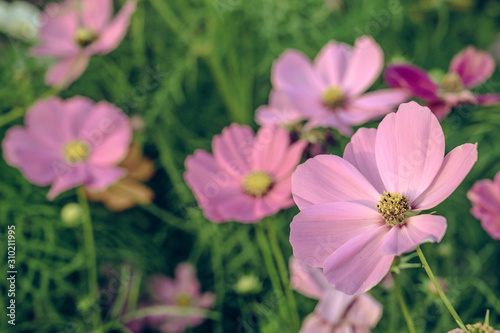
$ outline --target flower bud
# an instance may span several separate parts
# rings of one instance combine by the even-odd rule
[[[61,213],[61,218],[64,224],[69,227],[73,227],[79,225],[81,221],[82,215],[82,211],[80,205],[79,205],[75,203],[68,203],[62,208]]]

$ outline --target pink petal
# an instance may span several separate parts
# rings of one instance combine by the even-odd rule
[[[25,129],[16,125],[8,130],[2,143],[2,149],[5,160],[10,166],[18,167],[26,178],[31,182],[40,186],[46,186],[53,182],[57,175],[53,167],[53,163],[58,161],[63,164],[62,157],[62,151],[60,155],[50,147],[48,147],[33,136]]]
[[[334,328],[334,327],[321,317],[319,314],[313,313],[306,317],[303,323],[299,333],[332,333]]]
[[[256,207],[256,203],[259,199],[244,194],[241,189],[236,189],[233,191],[226,191],[218,204],[220,213],[224,216],[225,220],[231,221],[236,221],[242,223],[257,223],[265,216],[260,209],[262,207]]]
[[[453,105],[445,102],[443,101],[438,101],[428,104],[427,106],[436,116],[439,120],[441,120],[445,117],[451,112]]]
[[[375,151],[378,168],[385,186],[389,192],[398,192],[404,195],[411,202],[421,194],[431,183],[441,167],[444,155],[444,134],[437,118],[432,114],[428,108],[422,107],[414,102],[401,104],[396,114],[389,114],[383,119],[378,128],[377,133]]]
[[[276,90],[272,90],[269,99],[269,105],[259,107],[256,111],[256,121],[260,126],[269,125],[281,125],[292,124],[301,121],[304,117],[302,113],[298,111],[288,98],[286,94],[281,91]]]
[[[110,52],[116,48],[120,43],[126,34],[129,23],[130,17],[134,12],[136,8],[136,0],[129,0],[123,7],[120,11],[108,25],[103,29],[99,38],[93,45],[89,46],[89,52],[94,53],[106,54]]]
[[[290,134],[286,129],[273,126],[264,126],[259,128],[254,142],[253,151],[253,161],[252,170],[258,170],[265,171],[271,174],[276,170],[283,166],[282,161],[290,144]]]
[[[342,86],[347,94],[351,96],[357,95],[363,92],[369,88],[381,73],[383,66],[383,52],[379,45],[370,37],[364,36],[357,39],[353,48],[352,54],[345,74],[343,79]]]
[[[350,46],[344,43],[340,43],[333,41],[329,41],[318,54],[315,60],[314,67],[316,72],[322,76],[323,81],[329,85],[339,85],[342,81],[352,53]]]
[[[396,106],[406,101],[411,97],[407,90],[403,89],[385,89],[364,94],[358,97],[350,103],[346,108],[351,110],[351,114],[358,116],[355,122],[350,123],[356,125],[369,121],[377,119],[391,112],[395,111]]]
[[[215,136],[212,142],[212,149],[217,163],[231,174],[238,176],[242,176],[252,171],[252,161],[255,137],[251,128],[244,125],[233,124],[228,127],[224,128],[221,134]]]
[[[172,279],[162,276],[158,275],[156,276],[152,276],[149,280],[149,290],[154,300],[162,302],[173,301],[178,290],[176,285]]]
[[[368,294],[363,294],[358,296],[352,305],[349,309],[346,314],[346,320],[354,326],[364,328],[374,328],[380,320],[382,316],[383,312],[383,307],[375,298]]]
[[[302,211],[295,216],[291,224],[290,240],[293,250],[294,256],[300,260],[311,266],[318,267],[323,267],[325,260],[335,251],[344,244],[348,242],[362,233],[380,229],[380,225],[385,227],[385,222],[377,212],[367,207],[354,203],[338,202],[336,203],[327,203],[314,205]]]
[[[389,270],[393,261],[394,257],[389,255],[382,255],[382,247],[383,241],[388,231],[387,225],[384,224],[376,228],[372,228],[360,234],[356,237],[345,243],[328,257],[324,264],[324,272],[327,279],[336,289],[350,295],[356,294],[360,294],[370,289],[382,280]]]
[[[339,131],[343,135],[347,137],[351,136],[353,131],[351,125],[353,122],[349,121],[347,122],[339,116],[342,110],[337,110],[334,112],[324,112],[317,116],[312,116],[311,118],[304,128],[308,130],[319,127],[323,127],[327,128],[330,127],[335,129]]]
[[[292,256],[289,261],[290,271],[290,283],[293,289],[297,290],[300,293],[308,297],[320,300],[331,287],[326,280],[322,270],[319,268],[312,267]]]
[[[66,166],[65,168],[58,171],[58,177],[53,183],[47,195],[47,199],[51,201],[59,194],[73,188],[84,184],[87,176],[83,166],[79,166],[71,167]]]
[[[304,54],[299,51],[293,50],[287,50],[274,62],[271,73],[271,80],[275,89],[293,93],[293,92],[313,98],[319,98],[322,91],[327,85],[321,82],[320,78],[315,72],[309,59]]]
[[[360,128],[353,136],[350,143],[348,143],[345,149],[343,158],[354,166],[373,186],[379,193],[383,193],[385,187],[380,176],[376,162],[375,153],[376,129]]]
[[[215,295],[211,293],[208,292],[201,295],[200,296],[197,300],[196,305],[196,307],[205,308],[212,308],[215,301]]]
[[[127,154],[132,135],[130,123],[126,115],[119,109],[113,105],[107,102],[98,102],[81,125],[78,135],[80,139],[88,142],[91,146],[91,154],[88,160],[91,164],[102,166],[119,163]]]
[[[467,175],[477,160],[477,144],[464,144],[464,145],[457,147],[447,154],[438,173],[435,177],[433,181],[425,191],[414,201],[415,209],[424,210],[434,207],[446,199],[454,191]]]
[[[477,98],[477,102],[482,105],[488,106],[492,106],[500,104],[500,95],[498,94],[487,94],[483,95],[478,95]]]
[[[330,287],[328,291],[323,298],[321,298],[317,306],[315,311],[324,319],[328,322],[333,325],[339,324],[343,320],[347,310],[351,304],[355,299],[355,297],[350,295],[345,294]]]
[[[495,63],[493,58],[489,53],[478,50],[472,46],[469,46],[453,58],[449,68],[450,72],[456,72],[461,78],[465,88],[473,87],[487,80],[492,74],[495,68]]]
[[[389,86],[396,88],[402,88],[407,90],[417,97],[429,101],[433,101],[438,99],[439,86],[433,82],[429,75],[424,71],[417,67],[411,65],[401,64],[399,65],[391,65],[386,68],[384,75],[385,80]]]
[[[85,181],[85,184],[89,189],[97,191],[101,191],[106,189],[110,186],[116,183],[119,179],[124,177],[126,175],[126,171],[120,168],[109,166],[105,166],[87,165],[88,175]]]
[[[74,57],[66,58],[61,60],[52,67],[47,73],[45,79],[46,84],[50,86],[58,86],[65,87],[73,83],[76,79],[80,77],[87,67],[90,59],[89,57],[83,54],[80,54]]]
[[[292,198],[291,191],[291,178],[290,175],[287,179],[282,179],[273,185],[270,191],[266,194],[265,199],[268,200],[272,200],[276,206],[282,209],[288,208],[295,205],[295,204]]]
[[[292,192],[295,202],[301,210],[313,205],[321,203],[347,201],[359,203],[374,209],[379,198],[379,194],[375,189],[354,166],[340,157],[333,155],[319,155],[308,160],[304,163],[298,166],[296,170],[292,175]]]
[[[210,220],[217,222],[223,222],[227,221],[219,211],[218,203],[235,194],[241,192],[241,184],[231,175],[219,167],[212,155],[205,151],[201,150],[196,150],[193,156],[189,156],[185,162],[186,171],[184,175],[184,179],[195,195],[198,203],[203,210],[206,217]]]
[[[270,199],[267,195],[260,198],[256,198],[254,202],[254,212],[255,216],[259,217],[259,220],[266,216],[270,216],[273,215],[279,211],[279,209],[284,205],[280,202],[277,202],[271,199]],[[288,200],[285,201],[288,202]]]
[[[414,250],[421,244],[425,242],[440,242],[446,231],[447,225],[446,220],[444,217],[433,215],[418,215],[406,219],[403,224],[395,225],[389,232],[386,237],[382,246],[383,253],[389,255],[400,255]]]
[[[83,26],[86,28],[90,28],[97,32],[101,31],[105,26],[111,18],[113,10],[113,4],[112,0],[86,0],[81,2],[82,10],[82,14]]]
[[[187,263],[180,263],[176,268],[175,274],[176,278],[175,280],[178,288],[177,292],[185,292],[193,296],[200,294],[200,286],[198,281],[196,277],[196,273],[195,269],[191,264]]]

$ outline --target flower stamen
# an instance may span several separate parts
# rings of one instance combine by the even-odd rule
[[[384,191],[384,193],[380,195],[380,199],[379,203],[376,207],[378,212],[382,215],[386,222],[394,226],[401,223],[406,218],[405,214],[411,210],[410,202],[406,197],[399,193],[395,192],[391,193],[391,192]]]
[[[68,143],[63,147],[63,152],[65,159],[68,163],[73,164],[79,163],[87,159],[90,153],[90,147],[85,141],[76,140]]]
[[[98,33],[93,30],[85,28],[79,28],[76,32],[74,38],[75,42],[79,47],[84,48],[90,45],[98,39]]]
[[[345,99],[344,93],[342,89],[339,85],[335,85],[327,87],[324,91],[323,91],[321,96],[323,104],[327,107],[332,110],[334,110],[344,105]]]
[[[266,194],[270,189],[274,181],[272,177],[268,173],[261,171],[253,171],[253,172],[246,174],[243,179],[242,186],[245,193],[251,196],[260,197]]]
[[[190,307],[191,303],[192,303],[191,299],[188,295],[184,294],[181,294],[176,298],[175,303],[180,307],[185,308]]]
[[[443,78],[441,84],[441,86],[444,92],[452,93],[456,93],[460,92],[464,89],[462,81],[460,77],[457,73],[452,72],[448,72]]]

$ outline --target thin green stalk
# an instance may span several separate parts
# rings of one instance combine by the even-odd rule
[[[0,116],[0,127],[2,127],[6,125],[19,118],[23,117],[25,111],[23,108],[17,107],[6,113]]]
[[[224,269],[222,260],[221,245],[222,244],[220,235],[220,231],[219,226],[214,224],[213,226],[214,240],[212,248],[212,267],[214,274],[215,282],[216,300],[218,309],[222,312],[223,303],[224,303],[225,290],[224,273]],[[224,331],[223,327],[222,316],[221,316],[219,321],[216,322],[214,332],[218,333],[222,333]]]
[[[434,285],[438,293],[446,307],[457,323],[462,330],[468,331],[459,315],[457,313],[439,285],[429,265],[428,264],[424,255],[419,246],[416,250],[424,268],[427,274]]]
[[[409,312],[403,296],[400,288],[399,283],[395,274],[392,274],[393,279],[394,283],[394,289],[396,293],[397,297],[399,303],[408,328],[410,333],[416,333],[416,330],[413,321]]]
[[[268,272],[274,292],[278,298],[279,298],[283,301],[284,297],[283,292],[278,273],[274,265],[271,252],[265,235],[262,226],[258,222],[255,226],[257,241],[261,250],[264,260],[266,268]],[[285,307],[279,306],[279,311],[284,324],[289,323],[288,318]],[[279,302],[278,302],[279,305],[283,302]]]
[[[78,196],[78,200],[83,212],[82,222],[84,241],[84,250],[87,263],[88,276],[89,298],[98,301],[98,279],[96,263],[96,255],[93,230],[89,206],[85,195],[83,187],[79,187],[77,191]],[[102,332],[102,325],[100,307],[98,307],[97,313],[93,315],[94,323],[93,321],[94,332]]]
[[[285,261],[280,247],[278,241],[274,228],[274,224],[272,220],[268,220],[263,223],[266,225],[270,241],[271,246],[278,268],[282,283],[283,283],[290,312],[293,322],[294,327],[298,328],[300,324],[300,320],[296,304],[294,295],[290,285],[288,269]]]

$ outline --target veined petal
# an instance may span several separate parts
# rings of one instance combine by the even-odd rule
[[[344,319],[347,310],[356,297],[354,296],[345,294],[330,287],[328,291],[325,296],[321,298],[316,308],[316,312],[323,318],[332,325],[339,324],[342,319]]]
[[[355,167],[345,160],[335,155],[319,155],[308,160],[304,163],[298,166],[296,170],[292,175],[292,192],[295,202],[301,210],[315,204],[321,203],[346,201],[359,203],[374,209],[379,198],[379,194],[377,191]]]
[[[385,223],[377,228],[373,228],[360,234],[356,237],[345,243],[329,256],[324,263],[324,272],[327,279],[336,289],[350,295],[356,294],[360,294],[370,289],[382,280],[389,270],[395,256],[381,254],[383,241],[389,229]]]
[[[290,242],[293,248],[293,252],[295,257],[314,267],[322,267],[326,258],[344,244],[361,234],[377,229],[386,225],[379,213],[372,209],[355,203],[339,202],[336,203],[328,203],[318,204],[305,209],[295,216],[291,224]]]
[[[352,53],[350,45],[333,41],[330,41],[323,47],[316,57],[314,65],[316,72],[320,74],[324,82],[330,85],[339,85],[342,81],[345,72],[348,66],[349,60]]]
[[[369,88],[381,73],[383,66],[383,52],[379,45],[370,37],[366,36],[362,36],[356,40],[341,86],[349,96],[354,96],[363,92]]]
[[[320,268],[312,267],[292,256],[289,261],[290,271],[290,283],[293,289],[306,296],[311,298],[318,299],[322,298],[326,292],[332,289],[328,282],[327,282],[322,270]]]
[[[440,169],[444,156],[445,141],[443,132],[438,120],[428,108],[422,107],[414,102],[401,104],[397,113],[387,115],[380,124],[377,130],[375,150],[377,165],[384,184],[389,192],[398,192],[405,196],[411,203],[430,185]]]
[[[447,225],[446,220],[443,216],[429,215],[418,215],[406,219],[403,224],[395,225],[389,232],[385,238],[382,247],[383,253],[387,255],[400,255],[414,250],[421,244],[425,242],[440,242],[446,231]]]
[[[467,175],[477,160],[477,144],[472,144],[468,143],[461,146],[457,147],[447,154],[438,173],[431,184],[429,186],[413,203],[415,205],[415,209],[422,210],[429,209],[436,206],[447,198],[454,191]]]
[[[358,296],[347,312],[346,316],[346,320],[356,327],[365,328],[374,328],[380,320],[382,316],[383,310],[382,305],[372,296],[368,294],[363,294]]]
[[[219,165],[235,176],[241,176],[251,171],[252,169],[252,165],[253,147],[255,139],[253,131],[250,127],[243,125],[233,124],[228,127],[224,128],[221,134],[214,137],[212,144],[212,148],[215,158]]]

